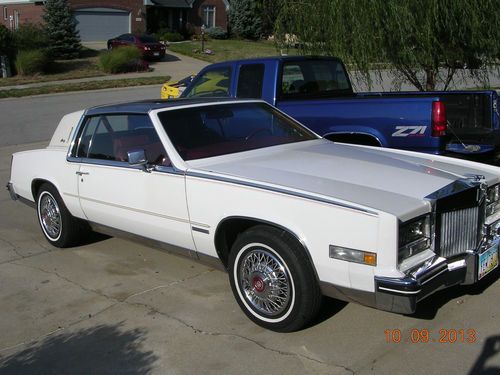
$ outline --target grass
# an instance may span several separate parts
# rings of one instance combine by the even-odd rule
[[[34,83],[66,80],[71,79],[94,77],[107,75],[100,68],[98,64],[98,51],[88,50],[84,50],[82,53],[82,58],[71,60],[56,60],[50,67],[50,71],[46,74],[39,74],[31,76],[17,76],[0,79],[0,87],[20,85]]]
[[[215,40],[205,41],[205,49],[209,49],[213,51],[214,55],[209,55],[200,53],[201,49],[201,41],[192,41],[182,43],[170,44],[169,48],[171,51],[213,63],[228,60],[240,59],[281,55],[273,42],[265,41],[229,40]],[[288,51],[282,51],[291,55],[298,54],[297,50],[293,48]]]
[[[76,91],[92,90],[138,86],[162,84],[170,79],[169,75],[159,77],[150,77],[127,79],[105,80],[77,83],[60,84],[50,85],[33,88],[0,90],[0,98],[19,97],[56,93]]]

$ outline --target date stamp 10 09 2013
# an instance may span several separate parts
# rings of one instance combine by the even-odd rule
[[[418,329],[414,328],[407,331],[398,329],[387,329],[384,331],[385,337],[387,343],[414,343],[412,344],[421,343],[440,343],[444,344],[465,343],[472,344],[477,342],[477,334],[475,329],[439,329],[438,331],[434,331],[427,329]]]

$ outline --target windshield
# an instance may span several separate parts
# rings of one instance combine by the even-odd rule
[[[147,35],[143,35],[139,37],[140,42],[143,43],[158,43],[158,41],[155,37]]]
[[[272,107],[264,103],[227,103],[159,112],[158,116],[168,136],[176,149],[184,160],[192,160],[228,154],[277,145],[316,139],[314,134],[294,121],[283,115]]]
[[[281,98],[290,98],[330,97],[347,93],[351,93],[352,91],[346,72],[341,62],[337,60],[298,60],[284,63],[282,71]]]

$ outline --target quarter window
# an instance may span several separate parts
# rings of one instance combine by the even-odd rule
[[[223,67],[204,72],[202,75],[198,76],[189,89],[185,93],[182,97],[225,97],[229,96],[229,92],[231,71],[230,67]]]
[[[211,28],[215,27],[215,6],[211,5],[207,5],[203,7],[203,16],[204,24],[207,28]]]
[[[261,98],[262,94],[262,90],[264,77],[264,64],[248,64],[246,65],[242,65],[240,68],[238,80],[237,97],[242,98]]]
[[[149,163],[157,165],[169,166],[170,164],[167,154],[148,116],[135,114],[123,114],[119,115],[107,115],[93,116],[88,118],[81,134],[76,157],[111,161],[128,162],[128,152],[134,149],[144,149]]]

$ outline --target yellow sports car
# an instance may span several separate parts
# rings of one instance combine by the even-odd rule
[[[173,99],[179,97],[188,84],[192,81],[196,74],[193,74],[176,82],[172,83],[168,82],[163,85],[161,89],[161,99]]]

